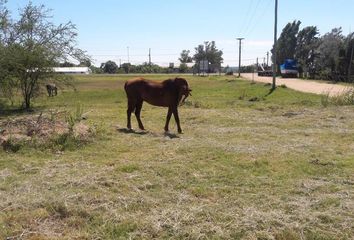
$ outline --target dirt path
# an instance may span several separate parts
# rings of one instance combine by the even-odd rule
[[[309,80],[304,80],[293,78],[287,78],[285,79],[281,78],[277,78],[276,81],[277,86],[284,84],[285,85],[289,88],[303,92],[313,93],[318,94],[325,94],[329,93],[331,96],[343,93],[345,91],[346,91],[352,87],[337,84],[323,83],[318,82]],[[258,82],[271,83],[272,83],[272,77],[263,77],[257,76],[256,72],[254,75],[254,80]],[[252,80],[252,73],[245,73],[241,75],[241,76],[245,78],[245,79]]]

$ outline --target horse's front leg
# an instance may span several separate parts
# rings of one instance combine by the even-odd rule
[[[169,130],[169,123],[172,113],[172,108],[170,107],[168,108],[168,112],[167,114],[165,126],[164,128],[165,132],[168,132]]]
[[[180,125],[180,121],[179,119],[177,106],[173,108],[173,114],[177,125],[178,133],[182,133],[182,130]]]

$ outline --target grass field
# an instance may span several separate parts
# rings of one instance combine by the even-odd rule
[[[37,115],[40,111],[74,109],[81,104],[88,117],[85,122],[98,129],[95,140],[85,145],[60,151],[23,146],[17,153],[9,153],[0,149],[0,239],[21,239],[224,239],[354,239],[354,107],[321,107],[321,96],[301,93],[281,87],[269,95],[269,87],[224,76],[197,77],[186,76],[193,91],[186,104],[180,108],[181,125],[184,133],[178,135],[175,123],[171,118],[170,134],[164,134],[163,129],[167,109],[155,107],[143,103],[142,120],[148,131],[129,132],[122,130],[126,125],[126,98],[123,89],[124,81],[133,76],[115,75],[89,75],[75,77],[78,91],[64,90],[56,98],[40,97],[34,103]],[[149,77],[155,79],[167,79],[166,74]],[[138,128],[134,115],[132,119],[133,128]],[[0,121],[15,116],[0,116]]]

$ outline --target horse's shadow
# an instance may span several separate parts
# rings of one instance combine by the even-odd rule
[[[148,134],[148,132],[146,131],[136,131],[132,129],[124,128],[118,128],[117,126],[117,131],[122,133],[129,134],[144,135]]]
[[[167,132],[164,132],[164,136],[169,138],[172,139],[177,138],[181,138],[176,134],[171,133]]]
[[[128,134],[144,135],[151,134],[153,136],[158,136],[158,134],[155,134],[148,131],[140,131],[142,130],[137,131],[132,129],[117,127],[117,131],[121,133]],[[163,136],[172,139],[179,138],[181,137],[176,134],[167,132],[164,132]]]

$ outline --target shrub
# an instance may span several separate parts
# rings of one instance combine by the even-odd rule
[[[329,93],[324,94],[321,98],[321,102],[322,106],[327,107],[328,105],[341,106],[350,105],[354,105],[354,89],[349,89],[341,94],[330,96]]]

